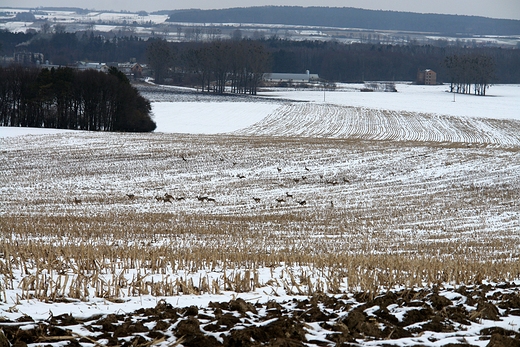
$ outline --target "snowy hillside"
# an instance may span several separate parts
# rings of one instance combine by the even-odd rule
[[[276,344],[300,346],[334,346],[349,343],[364,346],[394,345],[398,346],[464,344],[490,346],[520,340],[520,246],[520,115],[519,86],[493,86],[488,97],[454,96],[437,87],[398,85],[398,93],[360,93],[355,86],[344,86],[336,92],[283,90],[265,91],[258,97],[234,99],[188,93],[156,92],[152,106],[158,130],[147,134],[87,132],[0,127],[0,338],[34,347],[43,344],[58,347],[73,344],[84,346],[215,346]]]

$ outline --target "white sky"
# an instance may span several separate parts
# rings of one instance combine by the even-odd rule
[[[520,0],[408,0],[282,0],[222,0],[218,1],[210,0],[156,0],[142,1],[132,0],[10,0],[0,0],[0,6],[15,7],[36,7],[40,6],[75,7],[102,10],[124,10],[133,11],[144,10],[149,11],[194,8],[205,9],[275,5],[318,6],[341,7],[353,7],[370,9],[404,11],[424,13],[439,13],[463,15],[473,15],[498,18],[520,19]]]

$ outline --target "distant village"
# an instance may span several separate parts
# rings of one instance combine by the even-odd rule
[[[24,52],[15,52],[14,57],[2,57],[1,65],[19,64],[25,66],[33,66],[50,69],[64,67],[74,68],[80,70],[84,70],[91,69],[107,73],[110,67],[115,67],[126,75],[131,80],[138,79],[151,76],[151,71],[147,64],[142,64],[138,63],[132,58],[127,62],[120,63],[118,62],[110,62],[104,63],[79,61],[74,64],[68,65],[56,65],[46,60],[42,53]]]
[[[106,62],[108,63],[78,61],[74,64],[65,66],[61,65],[55,65],[46,60],[42,53],[22,52],[16,52],[13,57],[2,57],[2,65],[17,64],[28,66],[36,66],[49,69],[54,68],[67,67],[82,70],[91,69],[107,73],[110,67],[115,67],[126,75],[131,80],[137,80],[153,76],[153,70],[146,64],[137,63],[133,57],[127,62]],[[296,73],[265,73],[263,79],[266,84],[275,85],[285,85],[311,83],[316,83],[321,81],[319,75],[310,73],[308,69],[305,73],[298,74]],[[415,83],[419,85],[436,85],[437,81],[436,72],[430,69],[418,70]],[[366,91],[374,88],[367,87]]]

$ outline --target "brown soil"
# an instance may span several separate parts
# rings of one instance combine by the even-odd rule
[[[309,345],[322,346],[345,346],[369,340],[381,340],[382,344],[392,345],[391,340],[422,335],[425,331],[440,332],[452,332],[484,319],[497,321],[510,314],[516,314],[520,308],[520,298],[516,291],[506,293],[494,292],[493,296],[486,295],[494,288],[482,286],[470,288],[460,288],[455,291],[466,297],[466,305],[453,301],[433,290],[390,292],[370,300],[363,300],[370,296],[357,293],[354,297],[317,295],[304,300],[294,300],[287,302],[252,303],[239,298],[228,302],[212,302],[205,308],[196,307],[176,308],[164,301],[160,301],[155,308],[142,309],[128,314],[114,314],[82,320],[67,314],[51,317],[45,321],[34,322],[31,317],[23,316],[17,321],[1,321],[0,326],[0,347],[25,347],[29,344],[77,346],[84,344],[103,346],[150,346],[161,341],[166,341],[183,346],[282,346],[288,347]],[[489,341],[486,345],[492,347],[505,346],[520,347],[520,332],[495,327],[480,330],[480,339]],[[308,332],[312,323],[317,323],[326,331],[325,338],[313,339]],[[81,326],[90,331],[89,335],[81,336],[70,330],[72,326]],[[406,313],[400,318],[393,314],[398,309],[406,309]]]

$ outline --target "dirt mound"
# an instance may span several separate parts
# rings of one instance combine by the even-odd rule
[[[349,296],[316,295],[306,299],[281,302],[252,303],[241,298],[225,302],[212,302],[206,307],[191,306],[177,309],[163,299],[153,308],[144,308],[130,314],[114,314],[82,320],[67,314],[50,317],[47,321],[36,322],[26,315],[17,321],[4,321],[0,323],[0,347],[7,346],[25,347],[30,344],[49,344],[62,343],[66,346],[79,346],[83,344],[96,344],[102,346],[149,346],[163,341],[184,346],[314,346],[346,345],[363,341],[381,340],[387,344],[400,339],[418,337],[428,332],[443,334],[464,331],[471,323],[485,320],[500,321],[517,311],[519,306],[518,289],[514,292],[510,287],[503,293],[495,288],[479,287],[440,291],[435,289],[414,291],[406,290],[389,292],[371,299],[365,292]],[[482,328],[477,339],[489,341],[487,346],[494,347],[505,346],[520,347],[520,333],[498,327]],[[77,335],[78,326],[91,334]]]

